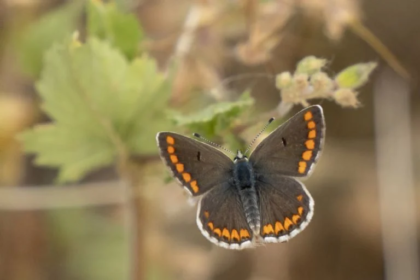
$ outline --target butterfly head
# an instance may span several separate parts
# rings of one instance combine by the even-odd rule
[[[234,158],[234,162],[241,161],[248,161],[248,158],[243,154],[242,153],[240,150],[238,150],[236,156]]]

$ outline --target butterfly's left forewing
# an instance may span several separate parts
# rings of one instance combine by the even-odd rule
[[[157,134],[157,140],[160,151],[160,155],[177,180],[186,188],[191,195],[196,196],[202,195],[214,187],[230,179],[233,165],[232,160],[220,151],[208,145],[178,134],[170,132],[161,132]]]

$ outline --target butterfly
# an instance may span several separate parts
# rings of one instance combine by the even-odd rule
[[[305,178],[311,173],[322,148],[325,135],[325,124],[322,106],[314,105],[299,112],[277,128],[262,141],[248,157],[238,151],[233,160],[216,148],[205,143],[171,132],[159,132],[156,137],[161,157],[177,180],[191,196],[198,198],[197,225],[204,236],[213,243],[228,249],[241,249],[253,247],[263,243],[285,242],[302,231],[310,222],[314,212],[314,200],[303,184],[295,178]]]

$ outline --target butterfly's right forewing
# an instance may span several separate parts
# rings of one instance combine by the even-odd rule
[[[157,140],[160,151],[160,155],[179,182],[188,190],[191,195],[196,196],[202,195],[212,188],[230,180],[232,173],[233,161],[220,151],[208,145],[178,134],[170,132],[162,132],[157,134]]]
[[[298,113],[275,130],[260,143],[250,157],[250,161],[254,168],[256,173],[280,174],[285,176],[300,177],[306,177],[312,170],[322,149],[325,132],[325,125],[324,118],[321,106],[315,105],[304,109]]]

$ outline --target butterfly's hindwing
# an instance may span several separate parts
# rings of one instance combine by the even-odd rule
[[[259,144],[249,159],[254,168],[256,173],[266,173],[281,174],[286,176],[299,177],[303,177],[309,174],[321,151],[325,132],[325,126],[323,113],[321,107],[317,105],[306,108],[298,113],[275,130]]]
[[[232,176],[232,171],[233,163],[231,159],[218,150],[208,145],[178,134],[169,132],[162,132],[157,135],[157,140],[161,156],[174,175],[183,186],[188,190],[191,195],[196,196],[203,194],[213,187],[229,180]]]
[[[260,203],[261,223],[260,234],[265,242],[284,242],[295,236],[307,226],[313,216],[314,206],[314,201],[302,183],[293,178],[276,175],[265,175],[258,178],[256,184],[256,188],[259,198]]]
[[[253,241],[253,233],[247,222],[243,207],[238,190],[232,183],[226,182],[216,187],[210,191],[200,200],[197,215],[197,224],[203,235],[212,242],[220,246],[230,249],[242,249],[254,246]]]

